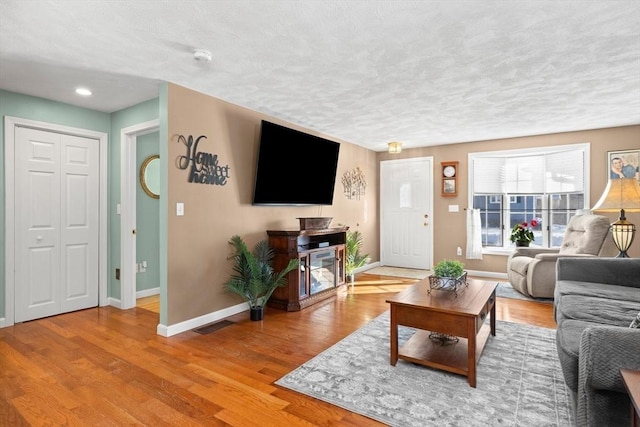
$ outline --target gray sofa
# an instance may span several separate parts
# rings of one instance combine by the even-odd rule
[[[630,402],[620,375],[620,368],[640,370],[640,329],[630,328],[630,324],[640,311],[640,259],[596,258],[560,258],[557,262],[557,278],[554,296],[554,314],[557,325],[556,345],[565,381],[570,390],[577,426],[621,426],[630,425]]]

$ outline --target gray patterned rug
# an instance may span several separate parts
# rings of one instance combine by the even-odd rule
[[[387,311],[363,327],[277,381],[278,385],[330,403],[392,426],[553,426],[562,427],[573,426],[569,405],[569,399],[557,357],[554,330],[501,321],[497,321],[496,336],[489,338],[477,368],[477,388],[471,388],[465,377],[440,371],[400,360],[394,368],[389,363],[389,312]],[[400,345],[414,333],[411,328],[399,327]]]

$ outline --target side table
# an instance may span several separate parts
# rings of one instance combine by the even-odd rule
[[[637,371],[624,368],[620,370],[623,381],[629,395],[631,402],[630,413],[631,421],[630,423],[631,427],[640,427],[640,371]]]

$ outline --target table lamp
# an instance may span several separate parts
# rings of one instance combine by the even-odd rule
[[[630,212],[640,212],[640,185],[637,179],[633,178],[621,178],[617,179],[610,179],[601,197],[592,210],[598,212],[615,212],[620,211],[620,215],[619,220],[611,224],[610,228],[614,242],[620,253],[616,256],[623,259],[628,257],[627,251],[631,245],[635,235],[636,227],[627,220],[625,216],[625,211]]]

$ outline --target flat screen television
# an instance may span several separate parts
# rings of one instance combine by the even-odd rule
[[[340,144],[336,142],[262,120],[253,199],[253,205],[290,205],[294,206],[317,205],[332,205],[333,199]]]

